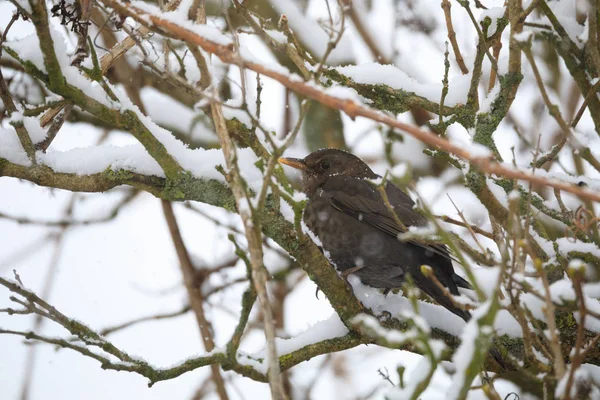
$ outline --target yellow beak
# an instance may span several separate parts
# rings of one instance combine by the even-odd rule
[[[286,158],[282,157],[278,159],[279,164],[280,163],[289,166],[296,169],[302,170],[306,170],[308,168],[307,167],[305,163],[302,159],[292,158]]]

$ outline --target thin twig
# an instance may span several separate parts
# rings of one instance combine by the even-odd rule
[[[152,315],[138,318],[116,325],[105,328],[99,331],[99,334],[103,336],[107,336],[113,333],[130,327],[137,324],[148,321],[168,319],[183,315],[191,310],[191,305],[186,305],[180,309],[175,311]]]
[[[161,200],[163,211],[179,260],[180,267],[190,302],[191,308],[195,314],[202,341],[207,352],[212,352],[215,347],[212,325],[206,317],[204,309],[204,297],[200,289],[201,282],[196,279],[197,275],[180,232],[176,218],[171,203],[165,200]],[[228,400],[228,396],[223,378],[220,372],[218,365],[211,365],[212,378],[215,384],[218,395],[221,400]]]
[[[95,218],[84,220],[77,220],[70,218],[52,221],[50,220],[36,220],[25,217],[19,217],[13,216],[0,212],[0,219],[5,219],[13,221],[19,224],[32,225],[38,225],[50,227],[62,227],[83,226],[104,223],[115,219],[118,215],[123,206],[131,202],[141,192],[137,190],[131,190],[120,200],[118,201],[104,217]]]
[[[567,141],[567,139],[571,134],[571,129],[562,116],[558,107],[550,101],[548,94],[543,83],[543,81],[539,71],[532,52],[530,46],[526,46],[523,50],[527,58],[530,63],[543,100],[551,115],[556,121],[561,129],[561,133],[562,135],[560,141],[552,148],[550,152],[544,155],[532,164],[535,168],[539,168],[546,163],[554,160]]]
[[[477,32],[480,42],[483,46],[484,51],[490,61],[491,65],[494,70],[498,71],[497,61],[492,55],[489,51],[489,49],[487,45],[487,41],[485,35],[482,30],[471,9],[468,0],[458,0],[459,4],[466,10],[469,16],[471,21]]]
[[[385,64],[391,64],[392,60],[385,56],[370,33],[366,24],[362,19],[358,12],[357,8],[352,0],[342,0],[345,10],[347,11],[354,26],[375,59],[378,63]]]
[[[66,104],[59,113],[55,116],[54,120],[48,130],[46,134],[46,138],[40,142],[35,145],[36,150],[39,150],[45,153],[48,148],[57,135],[59,131],[62,127],[65,121],[68,119],[73,108],[73,104]]]
[[[463,75],[468,74],[469,72],[468,68],[467,68],[463,57],[456,39],[456,34],[454,30],[451,15],[451,4],[449,0],[442,0],[441,6],[443,10],[448,34],[448,38],[452,46],[456,61]]]
[[[537,269],[541,277],[542,283],[544,287],[545,303],[543,310],[546,317],[550,337],[549,342],[552,351],[554,362],[554,367],[557,379],[559,380],[566,374],[566,367],[560,345],[560,341],[556,324],[555,315],[555,307],[551,297],[551,294],[548,279],[546,273],[540,265]]]
[[[600,80],[598,80],[590,89],[578,111],[572,121],[570,125],[573,128],[575,128],[579,122],[589,102],[592,98],[600,89]]]
[[[454,219],[446,215],[440,216],[435,216],[445,222],[449,223],[466,228],[469,230],[493,240],[495,236],[491,233],[486,231],[475,225],[467,224],[464,222]]]

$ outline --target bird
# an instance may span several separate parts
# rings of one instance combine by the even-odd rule
[[[328,256],[329,260],[345,279],[351,274],[357,276],[364,285],[384,290],[384,294],[403,285],[409,275],[416,286],[439,304],[466,321],[471,318],[471,313],[457,305],[449,295],[459,295],[459,288],[472,288],[469,282],[455,273],[450,253],[445,245],[426,243],[416,240],[402,240],[398,237],[412,227],[425,227],[429,220],[415,210],[415,201],[389,180],[383,186],[386,196],[378,188],[377,180],[381,179],[367,164],[358,157],[344,150],[330,148],[315,151],[303,158],[278,158],[280,163],[302,171],[302,190],[308,199],[303,212],[303,221],[311,233],[320,241],[319,245]],[[420,268],[424,265],[430,266],[438,283],[425,275]]]

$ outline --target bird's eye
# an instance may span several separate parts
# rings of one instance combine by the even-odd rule
[[[331,167],[330,163],[327,161],[322,161],[320,165],[323,170],[327,170],[328,169]]]

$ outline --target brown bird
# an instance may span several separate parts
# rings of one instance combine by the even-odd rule
[[[409,274],[416,286],[445,308],[467,321],[470,317],[470,313],[456,306],[447,294],[459,295],[458,287],[471,288],[470,284],[454,272],[451,258],[446,247],[440,244],[427,244],[414,240],[399,240],[398,235],[404,233],[411,226],[427,226],[427,219],[413,209],[415,204],[412,199],[394,184],[386,182],[385,191],[389,205],[371,180],[380,178],[359,158],[348,152],[336,149],[323,149],[311,153],[303,159],[289,158],[280,158],[278,162],[300,170],[302,174],[302,189],[309,198],[303,215],[304,223],[320,241],[331,262],[345,278],[350,274],[358,276],[363,284],[376,288],[385,289],[386,294],[392,289],[401,287]],[[430,265],[436,278],[447,290],[443,290],[432,280],[421,272],[421,265]]]

